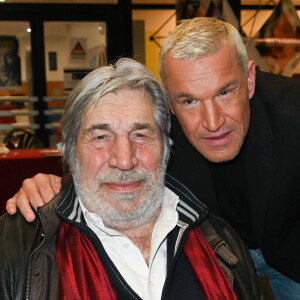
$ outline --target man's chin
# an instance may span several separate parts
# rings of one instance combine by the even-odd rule
[[[130,200],[126,199],[121,200],[119,199],[112,202],[105,202],[101,201],[103,204],[98,213],[101,218],[106,227],[112,228],[119,231],[133,229],[146,224],[152,221],[156,215],[160,207],[162,202],[163,196],[159,194],[154,194],[150,196],[145,196],[142,194],[137,197]],[[158,197],[157,201],[153,200]]]
[[[117,200],[111,201],[108,205],[108,203],[103,203],[100,211],[98,212],[102,215],[99,217],[114,221],[127,222],[133,221],[139,218],[144,216],[149,208],[149,205],[141,205],[141,204],[138,199],[134,199],[128,200]]]
[[[110,193],[107,197],[109,197],[110,198],[112,202],[114,202],[118,204],[118,206],[124,204],[129,202],[127,201],[133,201],[141,197],[142,191],[141,189],[140,189],[133,192],[114,193]]]
[[[239,150],[234,151],[236,152],[222,153],[202,153],[200,152],[201,155],[209,161],[213,163],[224,163],[232,160],[238,155],[239,151]]]
[[[146,224],[150,222],[154,219],[155,215],[155,214],[151,217],[153,218],[148,218],[146,219],[142,216],[139,217],[135,219],[129,220],[115,220],[107,219],[102,217],[103,222],[106,227],[113,229],[117,231],[121,231],[130,230],[137,228]]]

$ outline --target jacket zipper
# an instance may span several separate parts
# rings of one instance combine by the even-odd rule
[[[32,252],[30,256],[28,268],[27,280],[26,287],[25,299],[28,300],[30,299],[30,284],[31,278],[32,264],[32,260],[35,253],[42,247],[45,242],[46,238],[45,233],[45,226],[41,213],[38,208],[38,210],[37,213],[39,217],[42,227],[42,234],[41,234],[43,239],[37,247]]]
[[[188,227],[188,224],[183,222],[179,220],[177,224],[177,225],[181,227],[180,228],[177,239],[176,240],[174,251],[174,257],[176,256],[179,245],[182,237],[185,231]]]
[[[176,240],[174,251],[174,256],[173,260],[166,277],[164,287],[163,287],[161,299],[165,299],[166,298],[168,282],[170,281],[172,272],[175,266],[184,244],[184,242],[189,232],[191,229],[186,223],[179,221],[180,222],[182,227],[181,228],[178,234],[178,236]],[[186,230],[189,228],[190,230]]]
[[[29,296],[30,292],[30,282],[31,278],[32,260],[33,256],[37,250],[39,250],[42,246],[45,241],[45,235],[46,234],[42,233],[43,240],[41,242],[38,247],[34,249],[30,256],[28,268],[27,278],[26,289],[25,299],[28,300],[31,298]],[[44,226],[42,222],[43,229],[44,231]]]
[[[169,282],[171,277],[170,277],[177,261],[180,253],[181,253],[183,246],[188,234],[191,230],[199,225],[206,217],[206,215],[201,217],[192,225],[192,226],[186,223],[179,220],[177,224],[182,227],[181,228],[178,234],[175,245],[174,252],[174,256],[173,260],[166,277],[165,282],[162,293],[161,300],[166,298],[167,289],[168,283]]]

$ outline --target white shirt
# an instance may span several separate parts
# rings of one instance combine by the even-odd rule
[[[151,246],[149,266],[147,264],[139,248],[133,244],[129,238],[114,230],[106,227],[99,216],[86,210],[80,198],[79,202],[88,227],[93,230],[100,240],[109,256],[123,277],[132,289],[144,300],[150,300],[161,299],[162,291],[166,277],[167,259],[167,248],[166,235],[176,226],[178,219],[178,215],[176,208],[179,199],[177,195],[165,187],[164,198],[160,215],[157,220],[154,227],[151,240]]]

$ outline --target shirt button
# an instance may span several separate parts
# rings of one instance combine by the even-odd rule
[[[150,287],[153,287],[153,283],[150,279],[149,283]]]
[[[129,248],[129,244],[128,243],[124,243],[124,248],[127,249]]]

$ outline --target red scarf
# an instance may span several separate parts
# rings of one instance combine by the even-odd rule
[[[80,300],[99,299],[104,300],[113,299],[117,299],[114,289],[100,260],[94,247],[88,238],[75,227],[63,221],[62,220],[58,233],[56,244],[56,251],[59,274],[59,299],[70,300]],[[199,280],[203,293],[207,300],[235,300],[236,297],[226,277],[221,268],[213,251],[205,239],[201,230],[197,227],[189,233],[184,246],[184,251],[188,258]]]
[[[190,262],[198,278],[201,285],[201,289],[206,299],[211,300],[237,300],[236,296],[229,282],[220,265],[214,252],[206,240],[202,232],[199,227],[197,227],[190,231],[187,237],[187,239],[184,245],[184,251]]]
[[[95,249],[89,239],[76,228],[66,222],[62,221],[59,228],[56,243],[56,253],[59,272],[59,299],[70,300],[100,300],[117,299],[114,289],[101,262]]]

